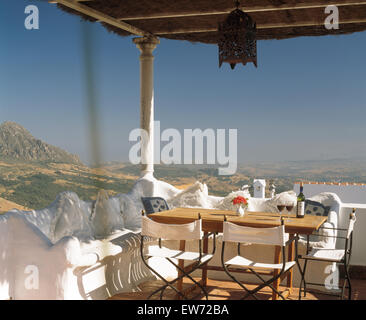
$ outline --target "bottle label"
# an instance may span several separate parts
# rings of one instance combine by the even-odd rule
[[[297,205],[297,217],[304,217],[305,213],[305,201],[300,201],[302,202],[298,202]]]

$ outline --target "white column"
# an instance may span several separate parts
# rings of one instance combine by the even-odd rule
[[[143,37],[139,38],[134,38],[133,41],[137,46],[141,53],[140,58],[140,128],[144,130],[147,134],[147,136],[142,135],[141,146],[141,157],[142,163],[141,172],[141,176],[145,176],[147,174],[153,174],[154,168],[154,96],[153,73],[153,64],[154,60],[153,51],[160,42],[158,38],[150,37]]]

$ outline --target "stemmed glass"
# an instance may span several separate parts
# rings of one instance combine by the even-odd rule
[[[277,204],[277,207],[279,211],[280,215],[280,222],[281,220],[281,215],[284,210],[286,206],[287,205],[283,204],[279,203],[281,204]]]
[[[286,204],[285,206],[288,213],[288,220],[290,220],[290,214],[294,207],[294,203],[286,203]]]

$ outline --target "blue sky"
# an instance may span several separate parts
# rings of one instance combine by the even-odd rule
[[[252,64],[245,67],[238,65],[233,72],[227,64],[219,70],[217,46],[161,39],[161,43],[155,51],[155,119],[161,121],[162,128],[191,129],[197,128],[238,129],[238,161],[295,160],[332,158],[354,156],[366,156],[366,66],[365,62],[366,42],[366,32],[342,36],[308,37],[277,41],[258,41],[258,70]],[[55,5],[37,1],[8,0],[0,2],[0,37],[2,45],[0,51],[0,122],[7,120],[15,121],[27,128],[36,137],[79,155],[83,161],[89,162],[90,148],[85,100],[85,87],[82,54],[82,23],[79,18],[60,11]],[[132,37],[123,38],[110,33],[98,24],[87,23],[94,40],[93,60],[96,73],[96,84],[103,148],[103,160],[128,160],[128,152],[131,146],[128,140],[129,131],[139,126],[139,51],[132,42]],[[40,12],[40,30],[26,30],[24,26],[24,7],[29,4],[37,5]]]

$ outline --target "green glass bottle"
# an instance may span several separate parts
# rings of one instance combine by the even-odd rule
[[[303,183],[300,183],[300,192],[298,196],[297,197],[297,208],[296,217],[299,218],[304,218],[305,214],[305,197],[303,193]]]

